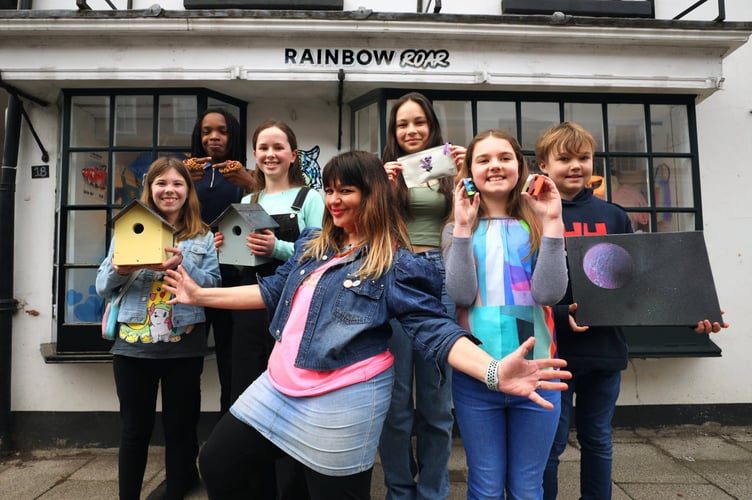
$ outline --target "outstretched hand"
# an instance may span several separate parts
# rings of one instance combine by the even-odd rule
[[[174,296],[166,303],[171,304],[182,303],[180,304],[195,305],[197,302],[197,293],[202,289],[188,274],[181,264],[176,270],[168,270],[165,274],[163,288]]]
[[[535,341],[534,337],[530,337],[513,352],[503,358],[499,363],[499,380],[498,389],[504,393],[527,397],[538,405],[548,409],[554,408],[553,404],[541,397],[536,389],[563,391],[567,389],[567,384],[563,382],[548,382],[552,379],[571,379],[571,372],[557,369],[566,367],[566,361],[562,359],[543,359],[529,360],[525,358],[533,346]],[[553,370],[545,368],[557,368]]]

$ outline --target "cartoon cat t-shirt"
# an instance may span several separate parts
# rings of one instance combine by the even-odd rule
[[[179,342],[183,334],[190,333],[194,325],[190,325],[186,328],[177,328],[173,326],[172,319],[173,306],[167,303],[173,295],[163,289],[161,280],[152,283],[149,299],[147,303],[148,314],[145,322],[141,324],[133,323],[127,323],[121,324],[119,336],[123,340],[129,343],[136,343]]]

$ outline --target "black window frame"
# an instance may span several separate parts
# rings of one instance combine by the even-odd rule
[[[549,15],[559,11],[566,15],[581,16],[589,16],[619,18],[655,18],[654,0],[632,0],[628,1],[616,0],[502,0],[502,14],[541,15]]]
[[[252,9],[275,10],[343,10],[344,6],[344,0],[184,0],[184,9]]]
[[[242,137],[247,136],[247,102],[221,93],[202,88],[160,88],[156,89],[126,88],[105,89],[62,89],[63,104],[60,182],[55,229],[55,246],[53,284],[56,334],[56,342],[43,345],[42,351],[48,362],[79,362],[108,360],[112,342],[101,339],[101,323],[66,323],[66,278],[68,269],[98,269],[99,263],[67,263],[68,241],[68,215],[70,211],[106,210],[105,246],[109,244],[112,233],[111,220],[114,213],[124,205],[112,203],[112,196],[107,196],[105,203],[96,205],[79,205],[68,202],[68,188],[71,173],[70,158],[72,153],[100,152],[106,149],[111,166],[113,154],[123,152],[137,152],[150,151],[153,159],[160,155],[190,150],[191,138],[190,133],[186,135],[184,144],[159,145],[159,96],[195,96],[197,100],[197,116],[209,107],[209,100],[220,101],[237,108]],[[150,147],[115,146],[113,141],[116,125],[115,101],[118,96],[153,96],[152,142]],[[72,101],[74,97],[105,97],[109,99],[109,138],[107,147],[71,147],[71,127]],[[108,175],[107,194],[113,189],[112,176]],[[246,152],[242,150],[242,157],[246,157]],[[104,247],[103,256],[108,251]]]
[[[703,227],[695,101],[696,96],[688,94],[562,93],[486,91],[465,91],[417,89],[432,101],[470,101],[472,110],[473,135],[477,133],[477,101],[515,101],[517,113],[517,139],[521,137],[521,102],[559,102],[559,120],[564,121],[565,103],[594,103],[602,105],[604,116],[604,132],[607,144],[608,125],[606,108],[610,104],[643,104],[646,124],[650,126],[650,105],[677,105],[686,106],[688,123],[689,153],[657,153],[652,151],[650,130],[646,130],[647,152],[625,153],[612,153],[604,144],[604,152],[596,152],[596,158],[604,158],[606,169],[610,168],[609,159],[631,157],[648,158],[650,188],[655,187],[652,173],[654,160],[670,156],[690,159],[691,163],[692,192],[695,203],[692,207],[673,207],[669,211],[673,213],[690,213],[694,215],[694,230],[701,231]],[[631,358],[710,357],[721,357],[721,350],[710,338],[709,334],[698,334],[688,327],[623,327]],[[351,113],[351,144],[356,143],[355,130],[356,114],[359,110],[375,103],[378,111],[379,143],[379,156],[383,150],[387,125],[387,102],[416,89],[406,88],[390,88],[373,90],[349,102]],[[634,209],[629,212],[646,212],[650,214],[651,227],[655,227],[656,219],[659,213],[667,211],[649,207],[641,210]],[[526,157],[534,156],[534,151],[522,149]]]

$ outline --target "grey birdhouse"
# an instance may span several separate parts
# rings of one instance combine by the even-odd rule
[[[265,229],[273,229],[278,227],[277,223],[259,204],[253,203],[244,204],[235,203],[226,208],[210,225],[217,228],[223,234],[224,238],[222,245],[219,250],[219,263],[246,266],[257,266],[271,261],[271,258],[253,255],[247,245],[246,238],[248,234]]]

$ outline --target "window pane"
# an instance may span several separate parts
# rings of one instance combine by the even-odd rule
[[[652,147],[654,152],[690,153],[688,118],[686,106],[682,105],[650,105],[651,117]]]
[[[153,135],[153,96],[117,96],[115,106],[115,146],[151,146]]]
[[[106,214],[104,210],[93,210],[82,211],[74,210],[68,212],[67,239],[67,259],[66,264],[93,265],[99,265],[106,255],[105,231],[106,219]]]
[[[604,151],[604,134],[602,105],[597,103],[564,103],[564,119],[568,121],[572,121],[577,123],[589,131],[595,139],[596,143],[596,151],[600,152]]]
[[[516,118],[515,103],[511,102],[478,101],[477,106],[477,120],[478,122],[477,131],[480,132],[490,129],[499,129],[507,132],[516,138],[517,134]]]
[[[525,155],[524,158],[530,172],[531,173],[541,173],[537,163],[536,158],[534,154],[530,155]]]
[[[68,203],[74,205],[106,204],[107,176],[108,170],[106,150],[97,152],[70,153],[69,170],[68,197]]]
[[[631,208],[643,208],[650,207],[647,170],[647,159],[635,158],[614,158],[612,162],[610,179],[612,192],[612,201],[620,205],[629,212]],[[630,212],[630,217],[634,231],[648,231],[650,218],[647,212]]]
[[[588,187],[592,188],[594,195],[604,200],[608,199],[608,193],[607,184],[605,180],[605,159],[597,157],[593,159],[593,172]]]
[[[159,101],[159,126],[158,141],[160,146],[180,146],[190,149],[191,137],[195,122],[198,115],[197,106],[197,98],[194,96],[160,96]]]
[[[666,214],[658,212],[658,219],[656,232],[662,232],[692,231],[696,230],[695,223],[695,213],[676,213]]]
[[[473,135],[472,112],[471,103],[468,101],[433,101],[433,106],[442,129],[443,140],[451,143],[466,146],[472,139]]]
[[[560,123],[559,107],[558,103],[522,102],[521,107],[522,137],[521,146],[523,150],[534,150],[536,141],[543,131]]]
[[[106,147],[109,143],[110,118],[109,107],[109,96],[75,96],[71,98],[70,147]]]
[[[378,107],[377,103],[373,103],[356,111],[354,123],[355,127],[354,138],[354,150],[367,151],[379,155],[379,126]]]
[[[97,269],[68,269],[66,272],[66,303],[64,319],[64,323],[96,323],[101,322],[101,318],[104,310],[104,300],[96,294],[95,283]]]
[[[209,97],[207,101],[207,109],[212,108],[219,108],[227,110],[231,114],[237,119],[240,120],[240,110],[238,106],[230,104],[224,101],[211,97]],[[195,114],[194,120],[197,118],[198,114]],[[245,125],[241,123],[241,127]]]
[[[152,162],[152,153],[148,151],[144,152],[118,152],[113,154],[114,171],[112,203],[118,205],[123,205],[134,199],[139,199],[142,189],[142,179]]]
[[[681,207],[689,208],[694,206],[691,171],[691,160],[688,158],[655,158],[654,163],[655,200],[654,205],[661,208]]]
[[[613,152],[646,152],[646,134],[644,108],[642,104],[608,104],[609,138],[609,150]]]

